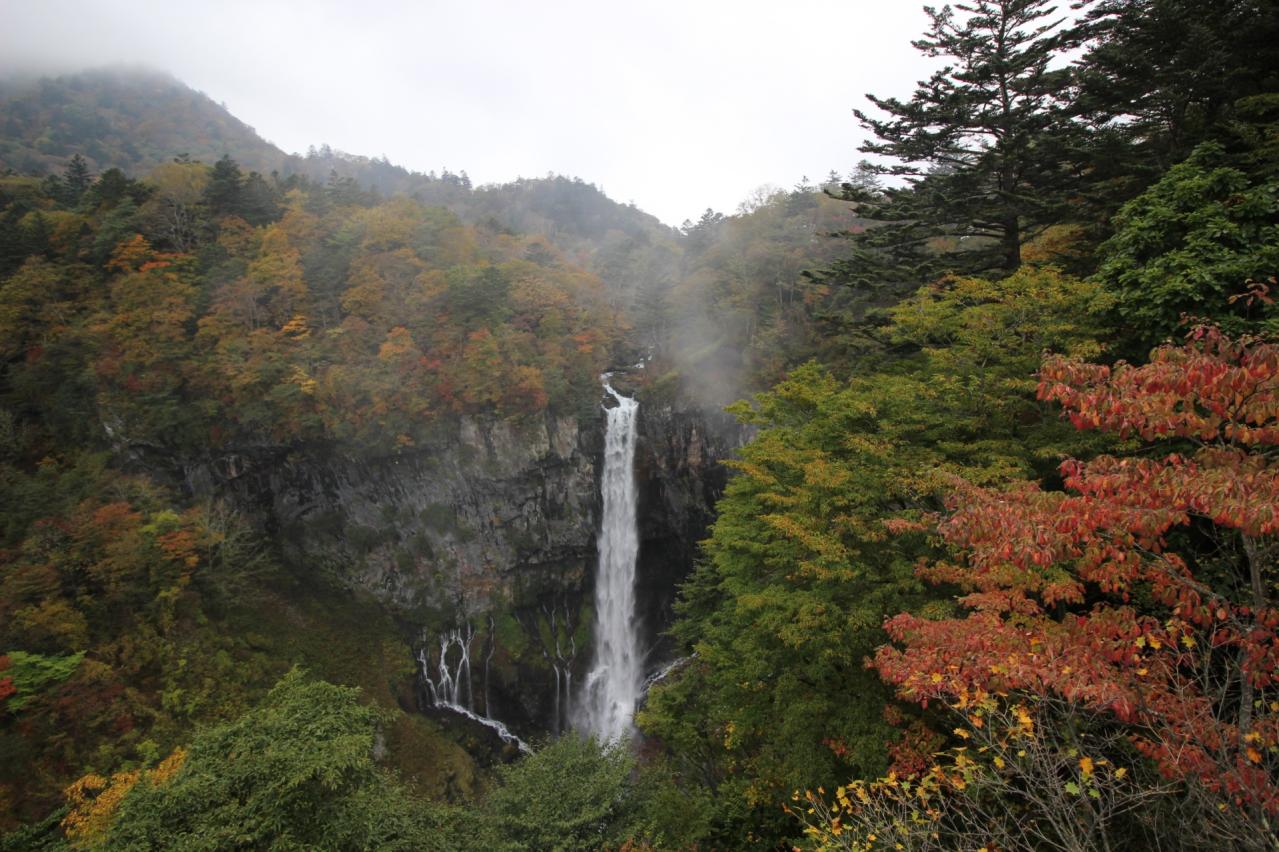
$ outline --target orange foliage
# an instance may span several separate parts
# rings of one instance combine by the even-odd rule
[[[1184,347],[1162,346],[1147,366],[1107,368],[1055,357],[1044,363],[1040,397],[1061,401],[1075,426],[1157,438],[1173,436],[1205,443],[1192,453],[1137,459],[1107,457],[1061,465],[1069,493],[1046,492],[1027,482],[1002,491],[958,485],[941,533],[965,558],[923,567],[924,578],[958,585],[969,593],[960,601],[973,612],[965,618],[934,620],[898,615],[885,624],[897,647],[881,648],[874,664],[903,697],[925,704],[932,700],[952,701],[971,690],[998,693],[1021,690],[1073,701],[1130,726],[1132,742],[1170,778],[1189,777],[1241,806],[1279,815],[1279,705],[1271,694],[1279,687],[1279,610],[1272,600],[1275,537],[1279,530],[1279,467],[1267,451],[1279,444],[1279,346],[1256,340],[1230,340],[1214,329],[1197,329]],[[1168,547],[1172,533],[1189,526],[1214,536],[1225,564],[1238,573],[1237,592],[1201,577],[1192,562]],[[1153,601],[1143,612],[1131,603],[1139,592]]]
[[[61,824],[72,846],[82,848],[97,846],[106,838],[115,815],[126,796],[140,781],[160,787],[169,782],[181,770],[186,758],[186,751],[179,747],[152,770],[132,770],[116,773],[108,780],[96,774],[83,776],[65,789],[64,794],[69,809]]]

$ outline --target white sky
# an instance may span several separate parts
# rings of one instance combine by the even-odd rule
[[[598,184],[615,200],[632,202],[674,225],[711,207],[729,213],[759,184],[794,185],[804,174],[816,181],[833,168],[846,173],[861,157],[856,150],[863,134],[850,110],[865,103],[863,93],[907,96],[932,67],[909,45],[926,27],[921,0],[524,0],[389,0],[281,2],[142,0],[0,0],[0,67],[62,72],[113,63],[143,63],[169,72],[220,102],[268,139],[291,153],[325,143],[356,154],[382,156],[414,170],[466,170],[476,184],[561,173]]]

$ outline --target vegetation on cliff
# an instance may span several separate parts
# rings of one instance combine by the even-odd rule
[[[693,658],[653,691],[640,720],[687,784],[716,790],[715,837],[725,845],[769,848],[802,830],[812,848],[1114,848],[1123,844],[1191,848],[1220,841],[1269,849],[1276,814],[1272,702],[1275,563],[1266,518],[1279,510],[1271,493],[1272,353],[1257,336],[1272,332],[1275,206],[1273,70],[1218,28],[1242,14],[1260,31],[1276,26],[1273,9],[1239,3],[1214,23],[1184,4],[1100,3],[1070,30],[1041,2],[981,2],[932,12],[932,30],[915,46],[951,62],[908,100],[872,98],[889,117],[862,116],[877,138],[865,150],[898,158],[873,170],[906,183],[846,182],[841,193],[871,220],[842,261],[810,277],[817,286],[861,294],[914,291],[890,307],[830,314],[828,330],[847,356],[801,367],[737,413],[761,432],[742,454],[673,631]],[[1213,48],[1212,61],[1178,43],[1147,66],[1119,60],[1124,45],[1152,46],[1189,25]],[[1158,112],[1150,104],[1172,96],[1172,73],[1184,81],[1187,112]],[[1220,97],[1218,74],[1245,80],[1236,101]],[[1160,171],[1138,152],[1178,150]],[[1081,47],[1082,58],[1070,65],[1056,54]]]
[[[1277,384],[1274,289],[1279,268],[1278,15],[1272,2],[1096,0],[1069,24],[1043,0],[979,0],[934,11],[918,49],[948,63],[907,98],[876,96],[863,114],[874,161],[816,187],[761,191],[732,217],[711,212],[675,233],[579,181],[557,178],[476,189],[463,174],[423,175],[325,149],[287,158],[228,117],[188,129],[212,105],[175,83],[78,76],[0,91],[0,363],[0,828],[5,848],[301,847],[498,849],[699,848],[1273,848],[1279,811]],[[244,448],[330,447],[359,458],[402,458],[461,416],[517,421],[594,406],[601,369],[646,358],[639,394],[717,401],[758,390],[731,410],[753,431],[680,602],[671,638],[687,656],[646,695],[639,754],[566,736],[488,774],[414,708],[417,664],[402,625],[360,593],[282,562],[270,529],[183,483],[184,462]],[[166,123],[131,131],[148,91],[172,107]],[[570,626],[549,625],[542,651],[569,641]],[[512,617],[487,630],[519,632]]]

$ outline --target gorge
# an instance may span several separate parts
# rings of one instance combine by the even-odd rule
[[[676,587],[690,569],[697,541],[704,536],[729,473],[723,463],[750,433],[731,416],[680,398],[645,405],[606,383],[603,405],[578,415],[549,414],[522,422],[467,416],[416,450],[379,457],[335,447],[245,447],[202,458],[177,458],[140,444],[120,445],[121,455],[205,498],[226,498],[283,545],[284,557],[301,571],[322,573],[381,602],[414,646],[421,681],[415,706],[426,713],[466,716],[511,755],[524,740],[577,728],[609,739],[624,735],[643,685],[671,656],[662,634],[670,623]],[[635,383],[619,375],[618,387]]]

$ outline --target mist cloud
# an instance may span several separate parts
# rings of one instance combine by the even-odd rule
[[[119,63],[142,64],[171,73],[220,102],[270,141],[293,153],[323,143],[421,170],[466,170],[477,184],[559,173],[581,177],[675,225],[709,207],[729,212],[761,182],[789,185],[855,164],[861,133],[851,113],[866,91],[907,95],[928,69],[908,44],[925,26],[919,6],[866,0],[770,2],[659,0],[643,4],[593,2],[245,2],[175,3],[138,0],[117,2],[0,0],[0,70],[55,73]]]

